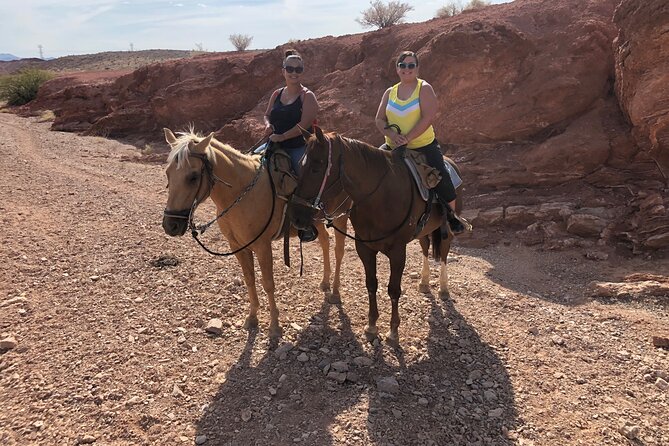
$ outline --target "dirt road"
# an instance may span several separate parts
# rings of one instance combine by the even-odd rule
[[[668,262],[633,259],[588,260],[580,251],[543,252],[519,245],[510,234],[500,245],[478,249],[455,246],[450,260],[451,298],[438,297],[438,268],[433,268],[433,294],[418,293],[419,245],[410,245],[401,306],[401,349],[367,343],[362,334],[366,321],[367,301],[361,265],[350,243],[346,250],[341,307],[327,304],[318,288],[321,270],[317,246],[305,246],[305,275],[300,277],[296,265],[288,271],[280,262],[280,242],[275,245],[278,295],[284,336],[277,347],[267,339],[267,302],[261,297],[260,330],[249,332],[241,327],[249,307],[236,260],[211,258],[189,238],[169,238],[159,226],[166,197],[163,165],[133,162],[138,150],[114,141],[48,131],[49,124],[0,113],[0,262],[0,338],[13,348],[0,350],[0,445],[167,445],[190,444],[221,445],[668,445],[669,353],[652,345],[651,336],[668,333],[669,297],[639,295],[617,300],[592,298],[590,281],[615,281],[632,272],[660,273],[669,271]],[[380,329],[387,330],[390,306],[385,292],[387,261],[380,259]],[[203,328],[215,316],[225,322],[221,336],[208,335]],[[218,234],[209,232],[206,241],[226,249]],[[297,242],[292,240],[294,263],[298,261]],[[199,219],[211,216],[203,209]]]

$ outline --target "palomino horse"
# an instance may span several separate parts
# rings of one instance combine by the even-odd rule
[[[245,155],[231,147],[216,140],[212,135],[202,138],[190,132],[177,138],[170,129],[164,129],[166,140],[171,147],[166,172],[168,179],[168,197],[163,219],[163,228],[168,235],[179,236],[185,233],[192,214],[199,203],[211,197],[217,207],[217,222],[231,249],[241,265],[250,300],[250,310],[244,326],[249,329],[258,325],[257,312],[259,306],[255,278],[253,254],[257,258],[261,272],[262,285],[267,295],[271,319],[269,331],[271,337],[277,337],[281,335],[275,296],[273,270],[272,239],[280,230],[284,206],[277,205],[269,175],[260,170],[267,171],[266,164],[261,164],[260,157]],[[331,271],[329,253],[329,236],[322,223],[316,223],[318,238],[323,251],[324,266],[321,290],[329,292]],[[333,285],[333,294],[339,295],[340,267],[344,251],[344,236],[336,237],[336,267]],[[346,225],[347,216],[338,218],[339,224]]]
[[[336,189],[336,184],[350,196],[354,203],[350,213],[350,219],[355,230],[356,250],[364,265],[369,301],[369,323],[365,331],[368,338],[372,339],[378,336],[377,322],[378,314],[376,295],[378,286],[376,260],[379,251],[389,258],[391,272],[388,287],[392,310],[388,340],[393,343],[399,342],[398,328],[400,323],[398,304],[401,293],[401,280],[406,260],[406,245],[415,238],[419,238],[423,253],[420,290],[424,292],[429,291],[428,235],[432,234],[434,257],[441,260],[440,295],[448,294],[447,257],[453,236],[450,232],[447,239],[442,240],[440,229],[442,218],[440,212],[432,212],[424,227],[417,233],[417,225],[426,206],[405,165],[393,164],[390,152],[381,150],[366,143],[331,133],[325,135],[317,127],[314,134],[307,139],[307,152],[298,186],[289,205],[289,213],[294,226],[301,228],[310,224],[321,202],[326,204],[330,198],[323,191]],[[461,200],[457,199],[456,213],[461,209]]]

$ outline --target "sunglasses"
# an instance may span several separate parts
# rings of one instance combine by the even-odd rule
[[[294,72],[298,74],[302,73],[304,70],[305,69],[301,66],[293,67],[295,66],[284,66],[283,68],[285,69],[287,73],[292,73]]]
[[[417,64],[415,63],[408,63],[400,62],[396,65],[401,69],[413,69],[417,67]]]

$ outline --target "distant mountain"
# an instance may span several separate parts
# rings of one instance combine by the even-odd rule
[[[19,60],[20,58],[11,54],[5,53],[0,53],[0,61],[10,61]]]

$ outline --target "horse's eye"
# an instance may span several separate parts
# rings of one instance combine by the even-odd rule
[[[189,185],[195,185],[197,182],[199,178],[199,174],[195,172],[189,175],[186,180]]]

